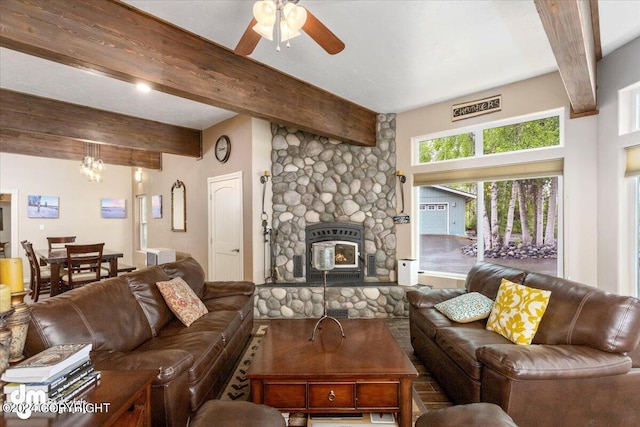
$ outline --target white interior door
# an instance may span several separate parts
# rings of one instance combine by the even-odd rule
[[[243,221],[242,188],[242,172],[226,175],[208,179],[209,199],[209,280],[243,280],[243,234],[242,225]]]

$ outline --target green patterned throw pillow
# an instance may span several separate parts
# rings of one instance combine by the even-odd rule
[[[466,323],[487,318],[491,312],[493,305],[493,301],[484,295],[477,292],[470,292],[437,304],[436,303],[435,308],[451,320],[460,323]]]

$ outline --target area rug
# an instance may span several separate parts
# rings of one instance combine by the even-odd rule
[[[249,400],[250,394],[250,382],[245,375],[265,335],[268,325],[261,325],[250,341],[234,372],[220,397],[221,400]],[[414,423],[417,418],[422,414],[428,411],[414,388],[412,401],[413,419]]]

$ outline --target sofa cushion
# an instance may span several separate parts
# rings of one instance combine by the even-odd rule
[[[596,288],[564,279],[537,273],[529,273],[525,280],[525,285],[539,289],[551,290],[553,295],[534,339],[533,343],[587,345],[607,352],[628,352],[634,350],[640,341],[640,300],[634,297],[611,294]]]
[[[485,345],[492,344],[505,344],[511,342],[497,333],[484,329],[461,327],[455,328],[441,328],[437,330],[435,342],[445,354],[446,354],[462,369],[472,378],[480,381],[482,365],[478,360],[476,355],[476,351]]]
[[[55,297],[46,299],[31,306],[31,320],[28,337],[30,341],[27,346],[30,352],[38,352],[57,344],[80,342],[91,342],[94,350],[125,351],[133,350],[151,337],[151,331],[147,317],[129,289],[127,281],[121,277],[115,277],[78,288]]]
[[[158,331],[171,319],[173,318],[173,314],[165,302],[163,297],[156,285],[156,282],[170,280],[170,278],[159,265],[139,270],[122,276],[128,281],[131,292],[135,297],[147,317],[153,336],[157,335]]]
[[[548,304],[551,292],[520,285],[503,279],[497,295],[495,303],[487,322],[487,329],[497,332],[516,344],[521,345],[530,345],[535,334]]]
[[[433,289],[429,287],[426,287],[415,290],[410,290],[406,292],[406,296],[409,302],[413,307],[420,308],[428,308],[433,307],[437,304],[467,293],[466,289]]]
[[[466,323],[459,323],[453,321],[437,310],[433,308],[419,308],[411,307],[409,312],[410,322],[423,331],[430,339],[434,340],[438,329],[448,327],[460,327],[482,329],[486,329],[486,322],[482,320]]]
[[[453,321],[461,323],[467,323],[487,318],[491,312],[493,307],[493,300],[477,292],[470,292],[437,304],[436,303],[435,308]]]
[[[469,272],[466,279],[465,286],[468,292],[479,292],[493,300],[495,299],[503,278],[515,283],[522,284],[527,273],[521,270],[481,261],[476,263]]]
[[[158,288],[169,308],[185,326],[189,327],[193,322],[208,312],[206,307],[181,277],[177,277],[167,281],[161,281],[156,283]]]
[[[180,334],[210,332],[216,332],[222,334],[224,343],[229,342],[234,334],[236,334],[241,325],[241,320],[237,313],[232,311],[212,311],[204,315],[195,321],[187,328],[180,320],[176,318],[172,320],[160,331],[159,336],[164,337]]]
[[[160,266],[170,278],[181,277],[193,290],[199,298],[203,299],[205,288],[205,274],[200,264],[193,257],[188,257],[175,262],[163,264]]]

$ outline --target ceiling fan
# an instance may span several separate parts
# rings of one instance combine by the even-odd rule
[[[310,12],[297,4],[299,0],[259,0],[254,4],[253,11],[254,16],[234,50],[236,54],[246,56],[252,53],[262,37],[277,41],[277,50],[280,51],[280,42],[286,42],[288,48],[290,39],[300,34],[299,30],[303,31],[331,55],[336,54],[342,51],[345,47],[344,43]]]

